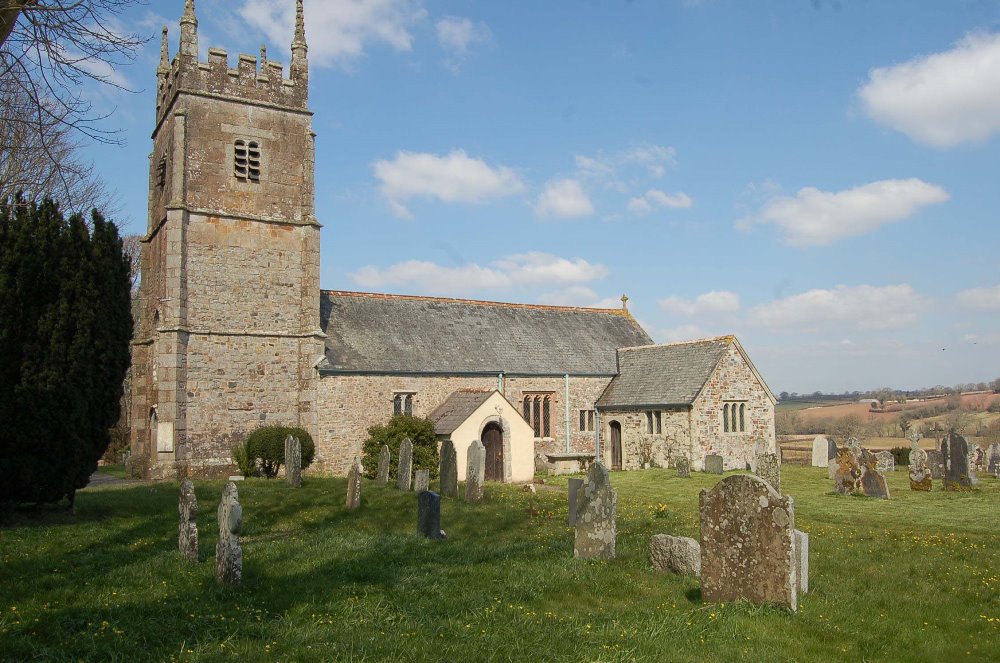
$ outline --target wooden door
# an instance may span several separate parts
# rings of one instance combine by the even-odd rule
[[[613,470],[622,470],[622,464],[621,425],[617,422],[612,420],[609,425],[610,429],[611,445],[611,464]]]
[[[485,428],[482,435],[482,442],[485,448],[485,480],[502,482],[504,478],[503,432],[499,425],[490,422]]]

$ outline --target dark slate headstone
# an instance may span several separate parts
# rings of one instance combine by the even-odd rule
[[[949,432],[941,442],[941,451],[945,465],[944,488],[951,491],[971,490],[974,485],[974,478],[969,467],[969,451],[968,444],[964,437],[955,432]]]
[[[405,438],[401,443],[397,468],[397,488],[406,491],[410,491],[412,484],[412,462],[413,446],[412,442],[409,438]]]
[[[781,495],[769,484],[754,475],[731,475],[719,481],[711,490],[702,490],[700,494],[701,562],[702,598],[710,602],[729,602],[739,599],[746,599],[756,603],[773,603],[796,611],[798,587],[794,534],[794,504],[792,498]]]
[[[575,526],[576,522],[577,508],[580,488],[583,486],[584,480],[581,478],[570,478],[568,481],[568,526]]]
[[[705,456],[704,469],[706,473],[715,474],[723,474],[724,470],[724,458],[720,455],[710,454]]]
[[[442,443],[440,454],[439,479],[440,483],[440,494],[445,497],[458,498],[458,490],[457,453],[453,442],[449,439]]]
[[[190,480],[186,480],[181,483],[178,507],[180,516],[178,545],[182,556],[193,563],[198,561],[198,530],[196,520],[198,505],[193,484]]]
[[[386,486],[388,482],[390,473],[391,455],[390,449],[387,445],[383,445],[380,451],[379,455],[376,481],[378,485]]]
[[[943,480],[945,475],[945,470],[944,457],[940,450],[931,450],[926,452],[928,465],[931,473],[932,479],[937,480]]]
[[[418,493],[417,528],[417,532],[423,536],[430,539],[442,539],[443,537],[440,525],[440,504],[441,498],[439,494],[428,490]]]

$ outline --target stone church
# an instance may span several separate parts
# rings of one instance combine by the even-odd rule
[[[148,477],[213,476],[232,472],[231,447],[249,431],[266,424],[299,426],[311,432],[317,446],[314,471],[344,474],[361,448],[368,427],[401,412],[447,419],[451,430],[479,431],[497,480],[521,479],[528,452],[539,458],[552,453],[598,454],[608,467],[625,469],[664,464],[681,453],[698,469],[706,453],[722,453],[728,468],[742,467],[755,451],[774,448],[774,397],[734,337],[656,346],[623,305],[620,309],[578,308],[324,290],[320,289],[320,226],[314,211],[314,136],[308,100],[308,63],[302,3],[298,0],[289,71],[265,56],[238,55],[233,69],[224,49],[209,48],[207,62],[200,61],[194,0],[186,0],[177,54],[170,58],[165,27],[157,76],[156,114],[149,168],[149,224],[142,245],[139,319],[133,344],[132,473]],[[519,440],[530,430],[528,447]]]

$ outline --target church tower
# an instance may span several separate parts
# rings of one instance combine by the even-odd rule
[[[133,349],[132,474],[150,477],[209,476],[231,472],[231,447],[244,434],[263,424],[302,426],[316,438],[317,361],[323,356],[319,295],[319,226],[314,215],[314,136],[308,104],[308,60],[301,0],[297,0],[291,63],[287,79],[280,63],[268,60],[263,47],[259,57],[240,54],[233,69],[223,49],[209,48],[207,62],[200,62],[194,0],[186,0],[180,27],[179,52],[170,60],[165,27],[157,76],[156,118],[149,172],[148,230],[142,244],[139,324]]]

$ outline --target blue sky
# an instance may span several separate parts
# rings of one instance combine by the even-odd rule
[[[555,304],[615,306],[627,292],[631,311],[658,343],[735,332],[775,392],[916,387],[992,380],[1000,375],[1000,185],[1000,3],[981,0],[875,1],[699,0],[564,0],[491,2],[415,0],[305,0],[316,152],[316,207],[322,230],[322,287]],[[125,231],[140,233],[146,228],[147,159],[153,118],[157,37],[132,65],[117,70],[137,94],[89,90],[99,106],[115,110],[108,122],[123,129],[127,146],[89,148],[101,174],[118,190]],[[295,2],[289,0],[197,0],[200,47],[225,47],[231,59],[267,44],[269,59],[288,62]],[[158,0],[124,15],[124,27],[155,35],[165,23],[174,55],[182,0]]]

